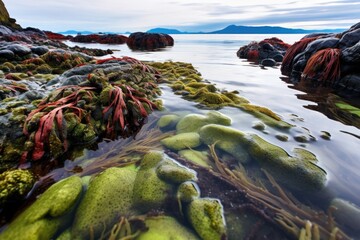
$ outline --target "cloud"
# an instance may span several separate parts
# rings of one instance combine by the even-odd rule
[[[145,1],[137,0],[132,0],[125,3],[114,0],[65,0],[59,1],[37,0],[30,1],[18,0],[3,0],[11,15],[24,27],[29,26],[56,31],[60,31],[70,29],[100,31],[144,31],[153,27],[176,27],[182,30],[201,30],[208,31],[215,30],[230,24],[243,25],[273,25],[290,27],[311,28],[318,26],[335,27],[348,27],[359,21],[360,3],[355,0],[314,0],[310,1],[290,0],[279,0],[271,4],[265,4],[263,0],[240,1],[236,0],[221,1],[217,0],[184,0],[180,1],[172,0],[168,1],[160,0]]]

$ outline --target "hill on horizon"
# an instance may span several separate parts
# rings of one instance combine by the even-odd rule
[[[275,26],[244,26],[230,25],[219,30],[208,32],[201,32],[203,31],[195,32],[184,32],[177,29],[171,28],[154,28],[145,32],[150,33],[154,33],[175,34],[304,34],[320,32],[323,33],[333,33],[342,32],[347,29],[317,29],[311,30],[299,29],[287,28]],[[66,30],[68,31],[57,32],[64,35],[88,34],[99,33],[97,32],[86,31]],[[113,34],[116,32],[100,32],[106,34]],[[124,34],[129,34],[132,32],[125,32]]]

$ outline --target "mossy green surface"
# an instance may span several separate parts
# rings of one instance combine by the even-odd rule
[[[77,203],[82,191],[81,179],[76,176],[72,176],[53,185],[46,191],[28,208],[17,217],[0,235],[0,239],[34,240],[51,239],[57,231],[67,216]]]
[[[178,123],[176,127],[177,133],[194,132],[198,131],[201,127],[211,123],[229,126],[231,125],[231,118],[217,111],[209,111],[206,115],[196,114],[189,114],[182,118]]]
[[[174,129],[176,125],[180,119],[181,118],[177,115],[173,114],[168,114],[170,115],[165,115],[160,118],[157,123],[157,126],[163,129]]]
[[[75,218],[72,230],[72,239],[88,239],[92,230],[95,237],[99,237],[104,230],[111,230],[113,225],[120,217],[128,214],[131,212],[132,202],[132,195],[136,172],[136,171],[126,168],[117,168],[113,167],[104,171],[91,180],[87,191],[76,212]]]
[[[195,148],[201,145],[200,137],[198,133],[194,132],[186,132],[188,133],[183,133],[172,136],[161,140],[161,143],[168,148],[174,150],[182,150],[184,149]]]
[[[216,147],[230,154],[235,157],[238,161],[242,163],[246,163],[250,161],[249,155],[247,151],[247,143],[246,134],[233,128],[225,126],[214,124],[210,124],[203,127],[199,130],[199,134],[201,139],[205,144],[209,145],[216,144]]]
[[[186,181],[179,186],[177,194],[177,198],[183,202],[189,203],[195,199],[200,197],[200,192],[199,188],[195,182],[191,181]]]
[[[187,150],[182,150],[178,152],[179,155],[184,158],[198,165],[209,168],[212,166],[209,163],[209,156],[207,152],[205,151],[199,151],[191,149],[185,149]]]
[[[150,217],[146,218],[145,223],[148,228],[148,231],[142,233],[135,239],[140,240],[195,240],[200,239],[192,230],[187,228],[178,222],[175,218],[168,216],[159,216],[155,217]]]
[[[223,208],[219,200],[207,198],[199,199],[201,198],[192,200],[187,208],[187,217],[190,223],[198,234],[204,240],[220,240],[226,238],[226,230],[225,221],[223,213]]]
[[[174,183],[175,184],[179,184],[186,181],[193,180],[195,181],[197,179],[196,174],[196,172],[192,170],[177,164],[165,163],[156,168],[156,172],[158,176],[168,182]]]
[[[210,145],[216,143],[216,147],[230,154],[243,163],[247,162],[249,157],[256,161],[278,181],[294,189],[309,191],[322,189],[325,185],[326,181],[326,172],[318,166],[316,164],[317,160],[315,155],[308,151],[303,149],[294,149],[294,156],[290,156],[285,150],[280,147],[270,143],[255,134],[246,134],[238,130],[228,127],[214,124],[210,124],[201,128],[199,132],[202,141],[206,144]]]
[[[20,200],[25,197],[26,194],[30,191],[33,186],[35,182],[35,177],[31,172],[27,170],[16,169],[14,170],[9,170],[4,172],[0,174],[0,206],[6,203],[10,200]]]

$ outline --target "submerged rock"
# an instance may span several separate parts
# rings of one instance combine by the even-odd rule
[[[88,239],[92,231],[92,237],[99,238],[104,231],[110,231],[112,226],[119,220],[120,216],[124,216],[133,212],[132,207],[132,196],[134,183],[137,171],[129,168],[109,168],[92,179],[86,192],[76,212],[74,221],[71,233],[72,239]]]
[[[216,147],[231,154],[239,161],[243,163],[248,162],[250,158],[256,161],[277,180],[291,188],[304,191],[315,190],[319,190],[324,187],[326,180],[326,172],[316,165],[317,160],[315,155],[303,149],[294,149],[295,156],[291,156],[283,149],[266,141],[257,135],[253,134],[247,134],[232,128],[220,125],[210,124],[201,128],[199,132],[201,138],[203,142],[210,145],[216,143]]]
[[[146,232],[140,234],[136,239],[141,240],[168,239],[175,238],[178,240],[195,240],[200,239],[192,230],[187,228],[178,222],[175,218],[168,216],[159,216],[155,217],[146,217],[145,223],[148,228]]]
[[[22,239],[26,240],[33,239],[52,239],[63,223],[68,221],[71,213],[74,209],[82,191],[82,185],[80,177],[73,176],[63,180],[53,185],[44,193],[29,207],[16,218],[0,235],[0,239]]]

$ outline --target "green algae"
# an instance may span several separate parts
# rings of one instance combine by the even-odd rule
[[[187,132],[185,133],[181,133],[161,140],[161,143],[168,148],[174,150],[180,150],[199,147],[201,143],[199,134],[195,132]]]
[[[199,151],[191,149],[185,149],[187,150],[182,150],[177,153],[182,157],[195,164],[205,167],[210,168],[211,166],[209,163],[209,154],[205,151]]]
[[[4,204],[9,202],[10,200],[14,201],[15,200],[22,200],[25,196],[32,188],[35,181],[35,177],[30,171],[26,170],[17,169],[15,170],[9,170],[4,172],[0,174],[0,207]]]
[[[205,240],[220,240],[226,238],[226,230],[225,221],[223,213],[223,207],[219,201],[215,199],[205,198],[201,199],[195,199],[188,204],[187,209],[187,217],[189,221],[201,238]]]
[[[63,223],[67,220],[67,216],[74,208],[82,192],[82,186],[80,178],[75,176],[72,176],[53,185],[45,192],[28,208],[17,217],[0,235],[0,239],[25,239],[29,240],[34,239],[51,239],[55,234]]]
[[[72,239],[88,239],[91,234],[96,237],[100,237],[101,233],[106,230],[106,226],[110,226],[114,225],[120,216],[126,215],[134,211],[131,209],[132,205],[132,194],[136,173],[137,172],[128,168],[109,168],[93,178],[91,181],[83,199],[80,204],[76,212],[75,218],[72,230]]]
[[[192,230],[187,228],[178,222],[175,218],[168,216],[158,216],[156,217],[148,217],[144,220],[146,225],[149,229],[145,232],[140,234],[136,239],[139,240],[178,240],[195,240],[200,239]]]
[[[173,114],[168,114],[170,115],[165,115],[161,117],[160,118],[157,123],[157,126],[163,129],[170,130],[170,129],[174,129],[176,125],[180,119],[181,118],[177,115]]]

